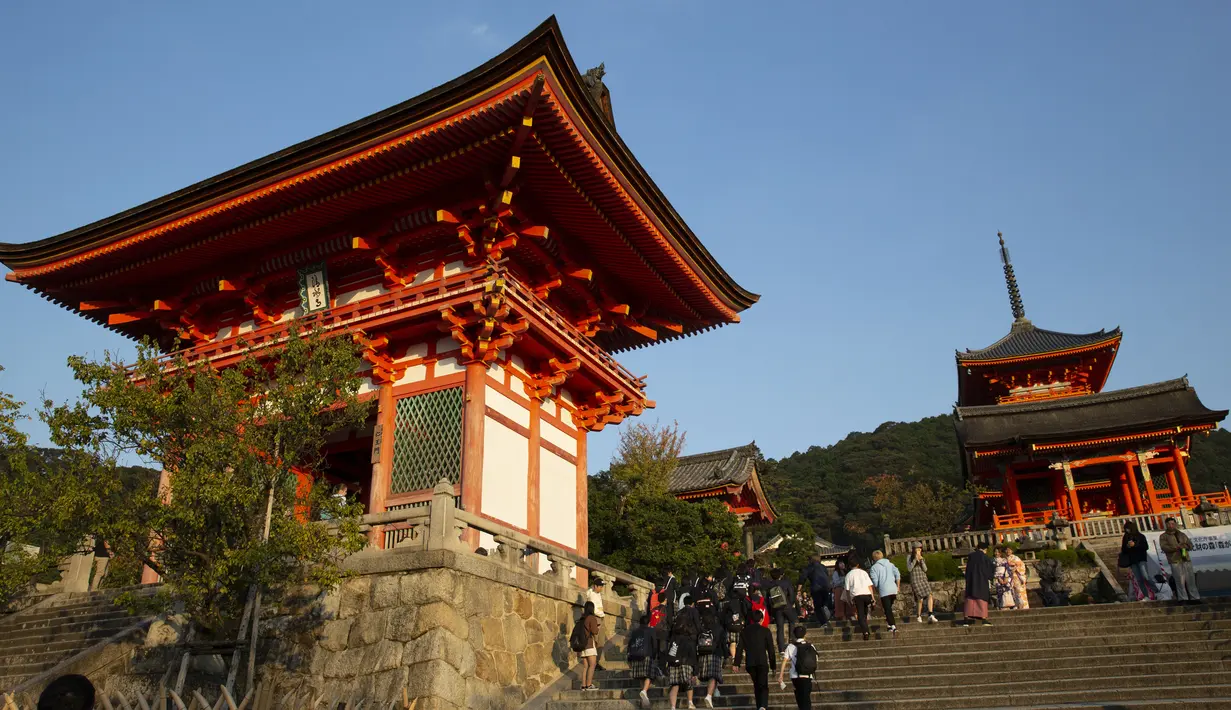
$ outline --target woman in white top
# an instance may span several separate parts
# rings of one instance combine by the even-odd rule
[[[844,586],[846,592],[855,606],[859,625],[865,641],[870,638],[870,629],[868,623],[869,609],[873,600],[873,586],[870,577],[861,567],[857,559],[852,558],[851,567],[846,576]]]

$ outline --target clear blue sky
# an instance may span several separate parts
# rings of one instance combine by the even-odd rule
[[[1006,332],[1011,318],[997,259],[995,231],[1006,231],[1031,319],[1042,327],[1079,333],[1121,325],[1127,334],[1108,387],[1126,387],[1188,374],[1209,407],[1231,407],[1228,326],[1231,205],[1231,41],[1231,2],[855,3],[697,2],[509,3],[8,2],[0,10],[0,241],[21,242],[56,234],[120,211],[409,98],[483,63],[554,12],[581,68],[605,62],[618,126],[625,140],[695,232],[743,286],[764,295],[737,326],[622,356],[632,371],[646,374],[659,409],[647,417],[681,422],[693,452],[757,441],[770,458],[835,441],[850,432],[948,411],[957,393],[953,349],[986,346]],[[63,363],[68,354],[128,348],[128,343],[9,284],[1,283],[0,388],[33,402],[42,390],[61,400],[76,391]],[[610,430],[591,438],[591,470],[605,467],[616,437]]]

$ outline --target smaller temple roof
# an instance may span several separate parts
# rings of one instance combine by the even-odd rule
[[[1227,416],[1228,410],[1211,410],[1201,402],[1185,377],[1138,387],[1073,397],[1012,404],[955,407],[955,423],[959,440],[967,450],[1000,446],[1015,446],[1149,433],[1177,427],[1218,423]]]
[[[1111,342],[1123,336],[1118,326],[1110,331],[1100,330],[1096,332],[1081,334],[1073,334],[1047,330],[1034,326],[1029,320],[1021,319],[1014,322],[1009,333],[988,347],[976,350],[957,351],[956,358],[959,363],[986,361],[1062,352]]]
[[[747,482],[754,472],[759,449],[754,442],[744,446],[687,456],[682,456],[677,459],[677,467],[672,471],[667,489],[674,495],[695,491],[701,491],[731,485],[742,485]]]
[[[815,553],[823,557],[837,557],[845,554],[853,548],[849,546],[836,544],[817,535],[814,540]],[[777,535],[754,551],[756,555],[760,555],[778,548],[783,540],[783,535]]]

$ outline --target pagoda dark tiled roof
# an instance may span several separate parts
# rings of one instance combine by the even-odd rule
[[[959,440],[966,449],[1022,445],[1143,433],[1177,427],[1221,422],[1227,415],[1227,410],[1211,410],[1201,402],[1185,377],[1138,387],[1074,397],[1004,405],[990,405],[955,408],[955,423]]]
[[[700,491],[727,485],[741,485],[747,482],[754,471],[759,450],[754,441],[748,445],[734,448],[680,457],[677,460],[677,465],[670,475],[668,486],[669,492],[676,495],[693,491]]]
[[[1088,346],[1120,337],[1122,331],[1117,327],[1110,331],[1100,330],[1096,332],[1083,334],[1071,334],[1047,330],[1036,327],[1028,320],[1023,319],[1014,323],[1009,333],[992,345],[978,350],[957,351],[956,357],[959,362],[988,360],[1034,355]]]

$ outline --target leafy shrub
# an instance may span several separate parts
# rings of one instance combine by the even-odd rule
[[[1063,566],[1070,567],[1093,567],[1097,565],[1094,552],[1084,549],[1071,549],[1065,550],[1053,549],[1038,551],[1038,559],[1054,559],[1060,561]]]
[[[1070,603],[1076,606],[1092,604],[1092,600],[1089,595],[1083,592],[1081,592],[1070,595]]]
[[[952,554],[944,552],[925,553],[924,557],[928,571],[928,577],[930,581],[942,581],[962,579],[964,575],[957,560]],[[905,584],[909,578],[906,555],[898,555],[891,558],[891,562],[896,565],[901,573]]]

